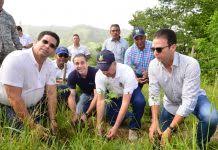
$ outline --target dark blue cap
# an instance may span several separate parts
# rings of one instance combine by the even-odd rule
[[[97,68],[101,70],[102,71],[107,71],[111,65],[113,61],[114,62],[115,61],[115,57],[113,53],[114,52],[112,52],[108,50],[104,50],[100,52],[97,57]]]
[[[56,54],[65,54],[69,55],[69,52],[67,48],[65,47],[58,47],[56,50]]]
[[[138,36],[144,36],[145,34],[144,29],[140,27],[134,27],[132,35],[133,39],[134,39]]]

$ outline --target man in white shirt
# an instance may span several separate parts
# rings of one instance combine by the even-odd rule
[[[133,70],[127,65],[116,62],[113,52],[106,50],[102,50],[97,57],[97,62],[98,60],[97,66],[99,70],[96,74],[95,79],[97,95],[97,125],[98,133],[102,136],[102,121],[104,114],[105,104],[106,103],[106,118],[107,118],[109,122],[113,127],[109,130],[107,134],[107,138],[111,139],[115,137],[118,129],[124,119],[130,118],[131,120],[129,124],[129,140],[136,140],[138,137],[136,130],[141,127],[141,119],[144,113],[145,101],[144,97],[141,92],[140,88],[138,87],[138,83],[135,77]],[[133,113],[128,112],[128,107],[131,103]],[[113,98],[107,96],[107,92],[114,94]],[[107,97],[107,99],[111,99],[110,104],[105,102]]]
[[[32,47],[33,46],[33,42],[32,38],[28,35],[27,34],[23,34],[23,31],[21,26],[17,26],[16,28],[18,32],[19,38],[20,41],[23,47],[23,49],[28,49]]]
[[[69,54],[71,58],[72,63],[73,61],[74,56],[80,53],[84,54],[87,58],[87,59],[91,57],[91,55],[87,47],[85,46],[80,44],[80,38],[78,34],[74,34],[73,37],[73,45],[71,45],[68,47],[69,51]]]
[[[111,38],[106,39],[103,44],[102,49],[103,50],[109,50],[113,52],[114,53],[116,62],[123,63],[124,63],[124,59],[125,53],[129,46],[127,41],[123,38],[120,36],[121,30],[120,32],[120,28],[118,24],[112,24],[110,27],[110,32]]]
[[[6,111],[6,116],[8,120],[13,122],[14,119],[18,120],[29,128],[38,132],[40,136],[47,136],[47,129],[40,125],[35,119],[30,112],[30,110],[39,108],[34,108],[37,104],[42,102],[42,98],[46,87],[46,92],[48,108],[48,113],[50,121],[51,128],[54,133],[57,128],[57,123],[55,117],[56,113],[57,97],[55,77],[55,70],[54,66],[51,61],[48,57],[52,55],[59,44],[59,38],[57,34],[53,32],[49,31],[44,31],[39,34],[38,39],[35,45],[30,49],[23,51],[14,51],[7,56],[4,60],[0,69],[0,106],[5,108],[9,111]]]
[[[175,32],[169,29],[161,29],[156,32],[153,42],[152,49],[156,58],[152,60],[149,66],[148,72],[149,76],[149,104],[152,110],[152,122],[149,131],[149,136],[152,141],[155,133],[155,132],[161,134],[161,143],[165,144],[166,140],[172,138],[172,134],[174,130],[178,128],[179,124],[184,120],[184,118],[193,113],[199,120],[197,132],[197,142],[200,149],[205,148],[206,144],[210,139],[216,130],[216,128],[218,121],[218,114],[215,108],[212,106],[207,97],[205,91],[200,89],[200,67],[197,61],[193,58],[181,54],[176,51],[176,36]],[[158,118],[160,101],[159,96],[160,92],[160,88],[162,88],[165,94],[163,108],[160,117],[160,125]]]
[[[74,66],[73,62],[69,61],[69,52],[67,48],[65,47],[59,47],[56,49],[56,53],[55,58],[56,58],[53,62],[54,65],[56,70],[56,79],[58,94],[58,99],[63,100],[67,100],[68,97],[70,93],[69,89],[68,91],[67,81],[69,74],[74,70]]]

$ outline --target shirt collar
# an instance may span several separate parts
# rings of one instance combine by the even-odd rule
[[[110,40],[114,42],[121,42],[121,38],[120,35],[118,40],[114,40],[111,36]]]
[[[176,52],[174,52],[173,66],[179,66],[179,54]]]

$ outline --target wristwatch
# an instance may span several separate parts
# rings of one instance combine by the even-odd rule
[[[172,131],[170,132],[173,132],[177,129],[174,127],[169,126],[168,128]]]

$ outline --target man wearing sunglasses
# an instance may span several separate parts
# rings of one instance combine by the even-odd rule
[[[151,50],[152,42],[147,40],[146,39],[145,33],[143,28],[139,27],[134,27],[132,35],[134,42],[134,44],[128,48],[125,54],[125,56],[124,63],[130,66],[134,71],[137,78],[138,84],[139,82],[139,87],[142,88],[144,84],[148,83],[148,76],[147,72],[149,64],[152,59],[154,59],[153,51]]]
[[[63,100],[67,100],[67,99],[69,95],[69,91],[66,89],[68,89],[67,82],[66,82],[70,73],[74,70],[74,64],[70,61],[69,60],[69,52],[67,48],[65,47],[59,47],[56,49],[56,53],[55,58],[56,58],[53,62],[54,66],[55,64],[56,72],[56,79],[58,95],[58,99]]]
[[[200,149],[206,149],[206,144],[210,139],[216,130],[217,125],[218,121],[218,113],[215,108],[209,101],[204,90],[200,89],[200,67],[198,62],[193,58],[176,52],[176,45],[177,41],[175,32],[169,29],[161,29],[155,33],[152,48],[153,52],[154,50],[155,59],[151,61],[148,71],[149,77],[149,104],[152,110],[152,122],[149,131],[149,137],[153,142],[155,133],[158,133],[161,137],[161,144],[165,144],[166,140],[170,140],[175,130],[178,129],[179,131],[179,126],[184,119],[192,113],[199,119],[197,131],[197,143]],[[163,90],[165,95],[163,99],[163,107],[161,113],[159,118],[160,101],[159,97],[161,87]]]
[[[98,134],[102,135],[103,128],[102,126],[105,107],[106,109],[106,118],[112,127],[107,133],[107,138],[112,139],[116,137],[118,129],[123,121],[130,118],[129,129],[129,140],[133,141],[138,139],[137,130],[141,128],[141,119],[144,113],[145,101],[144,97],[139,87],[133,71],[127,64],[116,63],[114,53],[108,50],[103,50],[98,54],[97,59],[97,66],[99,69],[96,75],[95,79],[97,95],[97,124]],[[128,106],[132,106],[132,113],[128,111]],[[113,98],[107,95],[108,92],[114,94]],[[109,103],[106,99],[110,99]]]
[[[102,50],[106,50],[105,49],[109,50],[113,52],[115,56],[115,60],[120,63],[124,63],[124,57],[125,53],[129,46],[128,47],[128,42],[123,38],[120,36],[121,32],[120,27],[118,24],[112,24],[110,27],[110,35],[111,37],[105,40],[102,47]]]
[[[13,127],[15,120],[15,128],[19,126],[19,127],[24,125],[35,131],[41,136],[47,137],[48,130],[38,123],[41,121],[34,117],[34,112],[41,112],[36,117],[43,116],[43,112],[39,110],[42,103],[47,102],[49,119],[52,131],[55,132],[57,128],[57,124],[55,116],[56,114],[57,97],[55,77],[55,70],[54,66],[51,61],[48,57],[54,53],[56,48],[59,44],[59,37],[56,33],[49,31],[42,31],[39,35],[36,43],[30,49],[23,51],[14,51],[8,55],[4,60],[0,69],[0,105],[3,111],[4,109],[6,118]],[[46,102],[43,98],[45,88],[46,86]]]

